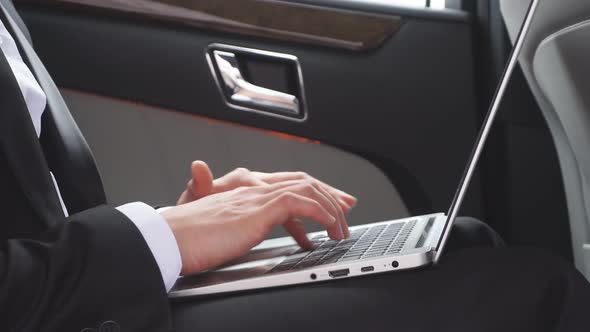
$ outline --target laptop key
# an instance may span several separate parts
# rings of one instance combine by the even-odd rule
[[[381,254],[385,252],[386,250],[386,248],[380,248],[376,249],[370,250],[365,253],[365,255],[370,254],[374,254],[376,253]]]
[[[364,251],[368,249],[370,247],[368,246],[355,246],[353,247],[348,250],[349,252]]]
[[[392,242],[392,240],[388,239],[381,239],[377,241],[374,244],[374,246],[381,245],[381,246],[384,245],[390,245]]]
[[[322,245],[322,246],[327,247],[333,247],[337,245],[340,241],[334,240],[329,240],[325,242]]]
[[[376,244],[369,248],[369,250],[376,249],[384,248],[382,249],[384,249],[389,247],[389,243],[384,243],[380,244]]]

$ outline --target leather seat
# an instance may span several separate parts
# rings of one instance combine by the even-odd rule
[[[575,263],[577,268],[590,280],[590,115],[590,31],[590,0],[541,0],[529,36],[519,60],[525,76],[548,124],[556,146],[562,172],[567,202]],[[510,36],[514,41],[530,0],[501,0],[501,10]],[[562,222],[558,220],[541,220],[538,222]]]

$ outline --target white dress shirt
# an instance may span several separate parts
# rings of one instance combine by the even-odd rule
[[[159,268],[167,291],[171,289],[179,276],[182,264],[178,246],[175,238],[169,226],[162,216],[151,207],[141,202],[134,202],[116,208],[129,218],[139,230],[147,244]],[[23,96],[36,132],[39,138],[41,131],[41,118],[46,105],[46,96],[30,70],[23,61],[14,40],[0,20],[0,49],[4,54],[15,76]],[[63,200],[55,177],[50,172],[64,212],[68,217],[68,210]]]

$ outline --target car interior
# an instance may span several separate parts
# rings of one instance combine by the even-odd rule
[[[158,205],[172,205],[188,180],[190,162],[196,159],[207,161],[216,176],[240,167],[261,171],[301,170],[359,197],[359,203],[347,220],[355,225],[447,210],[528,6],[529,0],[223,0],[207,1],[185,0],[14,0],[38,54],[58,86],[96,158],[109,202],[115,205],[139,200]],[[542,1],[478,169],[463,206],[462,214],[483,220],[501,234],[509,245],[539,247],[566,258],[590,279],[590,203],[589,196],[590,160],[584,151],[590,144],[590,120],[584,112],[589,109],[590,46],[584,42],[590,34],[590,3],[584,0]],[[277,229],[272,236],[284,236],[284,231]],[[231,92],[237,84],[244,94]],[[319,230],[309,223],[309,231]]]

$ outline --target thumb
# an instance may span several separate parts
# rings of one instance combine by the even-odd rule
[[[194,161],[191,165],[192,186],[191,190],[194,195],[199,198],[209,195],[212,191],[213,181],[213,176],[211,171],[209,167],[205,162],[201,161]]]

